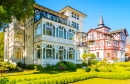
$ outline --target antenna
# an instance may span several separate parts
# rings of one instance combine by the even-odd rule
[[[102,14],[102,9],[101,11],[101,16]]]

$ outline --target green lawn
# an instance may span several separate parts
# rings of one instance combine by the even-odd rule
[[[72,84],[130,84],[130,79],[124,80],[111,79],[107,79],[97,78],[92,78],[94,79],[90,79],[86,80],[73,83],[69,83]]]

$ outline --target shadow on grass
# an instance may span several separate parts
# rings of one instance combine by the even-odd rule
[[[12,75],[5,75],[8,76],[16,76],[23,75],[27,75],[40,74],[53,74],[66,73],[70,73],[68,72],[72,73],[70,72],[76,72],[76,70],[72,70],[70,71],[42,71],[29,73],[23,73],[22,75],[22,71],[20,74],[14,74],[16,75],[10,74]],[[15,73],[17,73],[16,71]],[[24,72],[24,71],[23,70],[23,72]],[[18,71],[18,73],[19,73],[19,72]]]

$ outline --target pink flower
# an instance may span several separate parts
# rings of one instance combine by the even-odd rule
[[[63,69],[62,65],[60,68],[61,69]]]

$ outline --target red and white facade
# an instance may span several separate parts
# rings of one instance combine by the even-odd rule
[[[126,30],[127,29],[122,29],[114,31],[112,31],[110,32],[111,29],[106,26],[104,26],[104,23],[101,15],[99,22],[99,26],[98,24],[99,27],[95,29],[91,29],[87,32],[88,36],[89,50],[90,53],[94,53],[96,55],[96,59],[100,61],[101,60],[105,58],[109,61],[112,62],[113,62],[114,57],[115,58],[119,58],[119,60],[117,61],[124,62],[125,60],[125,50],[126,40],[126,36],[128,36],[128,34]]]

